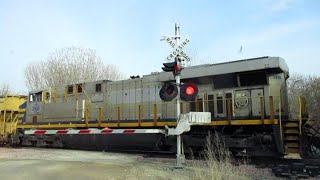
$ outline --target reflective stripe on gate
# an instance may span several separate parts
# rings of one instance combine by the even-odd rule
[[[147,133],[151,134],[152,133],[160,133],[164,134],[165,132],[165,130],[161,129],[107,129],[109,128],[101,129],[96,129],[92,128],[94,129],[84,129],[76,130],[70,129],[50,130],[35,129],[27,130],[24,131],[24,134],[136,134],[141,133],[139,134]]]

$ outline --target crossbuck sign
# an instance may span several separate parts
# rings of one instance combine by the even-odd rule
[[[181,44],[177,46],[173,40],[174,38],[178,38],[176,37],[166,37],[165,41],[174,49],[173,52],[172,52],[168,55],[166,59],[169,61],[174,58],[178,55],[182,56],[186,61],[190,61],[191,60],[189,56],[183,51],[183,48],[187,46],[188,45],[190,41],[189,39],[185,39],[182,43],[179,43]]]

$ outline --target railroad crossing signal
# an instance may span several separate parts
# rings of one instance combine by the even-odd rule
[[[175,58],[175,61],[174,62],[164,63],[163,62],[164,67],[162,67],[163,71],[168,72],[173,72],[174,77],[175,76],[179,74],[180,74],[180,72],[182,69],[182,62],[181,62],[182,60],[180,56],[178,54]]]
[[[164,67],[162,67],[163,71],[168,72],[173,72],[174,76],[176,74],[178,65],[176,61],[172,62],[166,63],[163,63]]]
[[[162,41],[164,41],[168,43],[173,49],[173,51],[165,58],[169,61],[176,58],[178,56],[180,56],[181,61],[187,60],[185,61],[190,61],[191,59],[184,51],[183,49],[190,43],[190,41],[187,37],[184,41],[180,42],[180,38],[183,37],[178,34],[173,35],[175,36],[162,36],[161,42]],[[180,27],[176,25],[176,32],[178,32],[180,31]]]
[[[198,93],[198,87],[193,83],[184,83],[180,88],[180,96],[181,100],[188,102],[189,101],[194,101]],[[160,97],[163,101],[168,102],[174,99],[178,94],[178,88],[176,84],[172,83],[165,83],[159,92]]]
[[[178,89],[176,85],[172,83],[165,83],[161,89],[159,93],[160,97],[163,101],[168,102],[172,100],[176,97],[178,93]]]
[[[171,36],[163,36],[163,40],[166,40],[169,44],[174,50],[167,58],[169,61],[174,58],[174,62],[167,63],[163,63],[164,67],[162,69],[167,72],[172,71],[176,80],[176,84],[168,84],[170,85],[165,84],[162,88],[159,93],[160,97],[163,101],[170,101],[176,97],[177,123],[179,123],[179,118],[181,114],[180,111],[180,96],[183,96],[185,100],[190,100],[189,96],[196,95],[197,91],[196,86],[193,86],[181,92],[184,93],[188,93],[184,95],[177,94],[180,92],[180,72],[182,68],[183,62],[181,62],[185,60],[190,61],[190,58],[183,52],[183,48],[190,42],[187,38],[181,45],[180,40],[181,36],[180,35],[180,26],[176,22],[175,27],[175,35],[170,37]],[[181,135],[177,135],[177,158],[176,165],[180,168],[185,161],[185,156],[183,152],[183,144],[181,139]]]
[[[189,44],[190,40],[189,39],[185,39],[180,45],[176,45],[173,39],[180,39],[181,36],[164,36],[164,40],[174,49],[167,57],[166,59],[169,61],[177,56],[181,56],[183,60],[190,61],[191,58],[182,50]]]

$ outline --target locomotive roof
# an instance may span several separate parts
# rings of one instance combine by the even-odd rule
[[[273,57],[266,56],[262,57],[238,60],[225,62],[212,64],[207,64],[192,66],[184,68],[181,74],[181,79],[186,79],[199,77],[210,76],[225,74],[235,73],[240,72],[244,72],[262,70],[274,70],[278,72],[284,72],[288,73],[289,69],[284,59],[280,57]],[[133,81],[138,80],[143,78],[144,81],[158,81],[162,82],[175,80],[171,72],[160,72],[158,73],[152,73],[148,75],[145,75],[141,78],[122,80],[121,81]],[[100,80],[95,82],[101,82],[115,83],[120,82],[118,81]],[[42,90],[34,90],[29,93],[40,92]],[[91,83],[89,82],[83,82],[86,83]]]
[[[247,59],[225,62],[213,64],[208,64],[186,67],[181,73],[181,78],[184,79],[199,77],[208,76],[212,76],[217,75],[234,73],[241,72],[253,71],[262,70],[274,70],[282,72],[289,72],[289,69],[284,59],[280,57],[275,57],[263,56],[265,57],[260,57]],[[150,76],[159,76],[156,78],[160,81],[174,80],[174,78],[170,72],[162,72],[158,74],[152,74],[143,77],[154,79]]]

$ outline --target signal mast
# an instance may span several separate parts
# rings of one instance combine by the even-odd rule
[[[163,63],[164,67],[161,68],[166,72],[172,72],[175,78],[176,82],[175,84],[165,84],[162,88],[159,93],[162,100],[167,101],[172,101],[176,96],[176,106],[177,110],[176,114],[177,118],[177,123],[178,125],[180,114],[181,114],[180,109],[180,99],[185,101],[189,101],[194,99],[198,92],[197,86],[191,83],[189,84],[183,84],[182,86],[180,81],[181,75],[181,70],[183,69],[185,60],[189,61],[191,59],[183,52],[183,48],[190,42],[189,39],[185,39],[185,41],[180,44],[180,27],[178,23],[175,23],[175,36],[163,36],[163,40],[165,40],[174,50],[167,58],[168,61],[174,58],[174,62]],[[177,135],[177,145],[176,166],[180,168],[184,162],[185,164],[185,157],[183,149],[183,143],[181,135]]]

